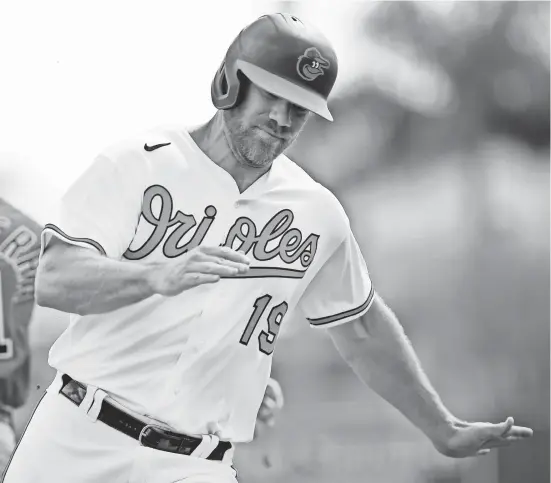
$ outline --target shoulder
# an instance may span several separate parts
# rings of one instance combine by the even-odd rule
[[[176,129],[169,126],[159,126],[154,128],[137,132],[131,135],[127,136],[105,146],[96,156],[96,162],[105,163],[114,171],[127,175],[132,173],[134,177],[150,174],[162,165],[162,160],[166,159],[166,155],[174,155],[176,142],[178,141]]]
[[[115,142],[108,144],[98,155],[103,156],[114,162],[120,162],[130,157],[138,158],[145,157],[150,153],[171,145],[174,141],[172,133],[170,130],[164,127],[157,127],[150,129],[141,131],[125,137]]]

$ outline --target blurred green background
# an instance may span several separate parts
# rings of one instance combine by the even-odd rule
[[[477,459],[455,460],[440,456],[423,436],[398,413],[356,380],[323,332],[310,329],[304,320],[289,320],[274,356],[274,373],[284,388],[287,403],[274,430],[263,431],[256,442],[238,449],[237,465],[242,483],[256,482],[483,483],[540,483],[549,482],[549,293],[549,79],[549,2],[382,2],[322,3],[306,2],[261,2],[261,11],[286,11],[323,23],[340,22],[340,44],[344,46],[343,79],[329,104],[336,121],[332,124],[314,118],[288,155],[336,194],[346,209],[377,289],[398,315],[435,387],[454,414],[465,419],[498,421],[512,414],[518,424],[534,428],[533,440]],[[38,308],[33,324],[33,386],[45,387],[54,375],[46,363],[47,349],[62,328],[64,315]],[[18,426],[22,428],[42,390],[35,390],[27,406],[17,413]]]

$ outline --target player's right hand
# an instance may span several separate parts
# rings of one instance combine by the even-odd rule
[[[184,291],[202,284],[218,282],[222,277],[231,277],[249,270],[250,259],[242,253],[227,247],[200,245],[178,258],[178,262],[164,262],[153,266],[149,276],[149,283],[154,293],[166,296],[175,296]]]

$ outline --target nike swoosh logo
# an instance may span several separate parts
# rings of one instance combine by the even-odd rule
[[[153,151],[159,148],[170,145],[172,143],[168,142],[170,143],[159,144],[151,146],[148,146],[146,142],[146,144],[144,144],[144,149],[149,152]]]

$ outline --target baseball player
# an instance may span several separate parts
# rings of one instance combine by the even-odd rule
[[[531,435],[531,429],[514,426],[512,418],[498,424],[462,422],[447,410],[428,381],[395,316],[376,293],[346,215],[336,198],[283,154],[313,113],[331,121],[327,100],[337,76],[337,56],[325,36],[292,15],[274,14],[261,17],[245,28],[232,43],[212,83],[212,99],[218,110],[206,124],[192,127],[171,126],[124,141],[103,151],[63,197],[59,220],[44,227],[37,285],[37,303],[70,313],[70,325],[51,348],[49,362],[59,372],[34,413],[7,470],[4,483],[111,483],[236,482],[236,473],[232,465],[234,443],[250,441],[269,377],[272,358],[280,328],[294,311],[300,311],[314,328],[327,330],[343,357],[363,381],[397,408],[428,436],[438,451],[453,457],[478,455]]]
[[[0,198],[0,469],[3,471],[15,446],[16,438],[13,417],[14,410],[26,402],[29,390],[30,364],[30,356],[28,340],[28,328],[34,308],[34,284],[40,249],[40,235],[42,227],[5,200]]]

